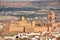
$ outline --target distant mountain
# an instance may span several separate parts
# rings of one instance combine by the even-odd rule
[[[24,7],[20,8],[0,8],[0,12],[5,11],[3,12],[13,11],[11,12],[18,11],[30,11],[41,10],[39,8],[29,7]]]
[[[35,10],[39,10],[44,8],[58,8],[59,9],[60,8],[60,1],[30,1],[30,2],[2,2],[0,1],[0,15],[2,15],[0,16],[3,21],[3,19],[9,20],[12,19],[13,20],[13,18],[17,18],[15,16],[19,16],[20,18],[21,14],[23,14],[26,15],[26,17],[31,17],[31,18],[36,16],[41,16],[36,14],[32,14],[30,15],[29,13],[31,12],[27,13],[27,14],[25,14],[21,12],[20,11],[33,11],[34,10],[35,11]],[[56,15],[60,17],[60,10],[55,10]],[[6,19],[6,17],[8,17],[9,15],[10,19]],[[19,11],[19,12],[15,13],[16,11]],[[5,16],[2,18],[1,16]],[[28,16],[27,14],[29,14]],[[10,16],[12,16],[11,18]],[[12,18],[12,17],[14,17]],[[3,11],[3,12],[2,12]],[[11,12],[12,11],[12,12]],[[59,20],[60,20],[60,19]]]
[[[52,2],[48,1],[34,1],[36,2],[32,2],[32,4],[38,7],[39,7],[43,6],[41,7],[46,6],[52,7],[50,6],[60,7],[60,2],[53,1],[55,2],[51,1]]]
[[[3,7],[8,7],[19,8],[32,4],[29,2],[0,2],[0,6]]]
[[[60,0],[0,0],[1,1],[11,1],[9,2],[15,1],[13,2],[18,1],[60,1]]]
[[[47,7],[56,8],[60,8],[60,2],[56,1],[58,2],[54,1],[32,1],[30,2],[0,2],[0,7],[11,7],[15,8],[28,7],[46,7],[49,8]]]

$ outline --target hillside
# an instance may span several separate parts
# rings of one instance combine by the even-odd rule
[[[28,7],[56,7],[54,8],[58,7],[59,9],[60,5],[60,2],[52,1],[33,1],[29,2],[0,2],[0,6],[3,7],[11,7],[15,8]]]

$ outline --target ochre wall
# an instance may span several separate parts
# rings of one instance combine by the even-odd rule
[[[46,28],[48,27],[26,27],[25,31],[28,32],[42,32],[48,29]]]
[[[34,32],[35,28],[36,27],[25,27],[25,32]]]
[[[23,27],[10,27],[10,31],[9,29],[10,32],[15,31],[23,32]]]
[[[35,32],[42,32],[48,29],[46,28],[48,27],[35,27]]]
[[[40,32],[47,31],[47,27],[25,27],[25,32]],[[14,31],[23,32],[24,31],[24,27],[10,27],[10,32]],[[51,31],[51,28],[50,29]]]

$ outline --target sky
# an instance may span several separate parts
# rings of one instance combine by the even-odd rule
[[[0,0],[1,1],[58,1],[56,0]]]

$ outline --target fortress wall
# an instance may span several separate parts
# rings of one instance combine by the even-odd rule
[[[23,27],[10,27],[10,32],[14,31],[23,32]]]
[[[3,27],[2,31],[5,32],[9,32],[9,27]]]
[[[47,27],[35,27],[35,32],[42,32],[47,30]]]
[[[34,32],[35,28],[34,30],[34,27],[25,27],[25,32]]]
[[[25,30],[27,32],[40,32],[47,31],[47,27],[26,27]],[[50,30],[51,30],[51,29],[50,28]]]

